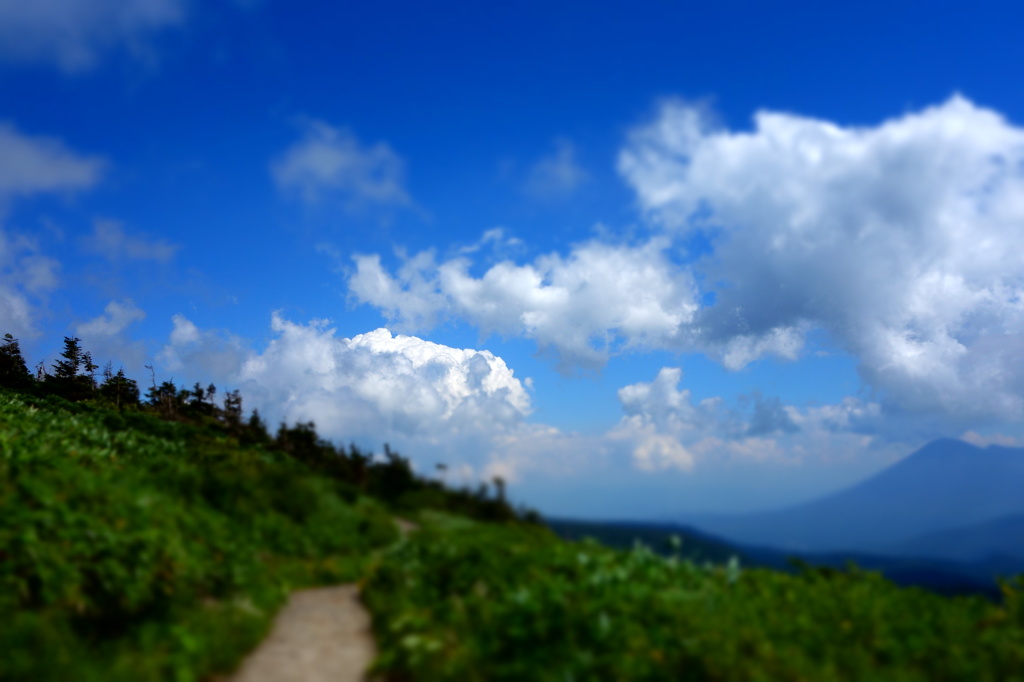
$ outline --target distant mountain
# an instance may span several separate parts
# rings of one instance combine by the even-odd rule
[[[897,543],[885,549],[885,553],[896,556],[914,556],[954,560],[973,560],[980,561],[999,554],[1018,558],[1024,563],[1024,514],[1017,514],[982,523],[935,532]]]
[[[802,552],[859,551],[885,553],[904,542],[949,529],[984,523],[997,519],[1024,514],[1024,449],[990,445],[983,449],[955,439],[940,439],[928,444],[889,468],[850,488],[801,505],[757,514],[731,515],[688,515],[679,521],[732,542]],[[945,553],[950,557],[968,560],[981,551],[1007,551],[1003,544],[972,546],[972,551]]]

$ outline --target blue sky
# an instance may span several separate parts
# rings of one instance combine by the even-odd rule
[[[321,434],[377,448],[386,440],[426,474],[445,461],[452,483],[504,475],[513,498],[555,515],[631,518],[704,511],[747,511],[803,501],[851,484],[941,436],[1021,446],[1024,414],[1024,93],[1013,82],[1024,52],[1016,30],[1024,18],[1014,3],[810,3],[514,3],[502,8],[467,3],[244,1],[0,0],[0,326],[19,337],[30,361],[52,364],[66,334],[145,383],[149,363],[161,379],[234,388],[271,420],[314,419]]]

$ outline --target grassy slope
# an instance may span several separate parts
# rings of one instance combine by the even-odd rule
[[[398,538],[388,513],[371,499],[354,499],[349,491],[279,454],[241,447],[223,436],[137,414],[123,414],[53,399],[35,400],[4,392],[0,394],[0,612],[12,615],[0,623],[0,680],[192,680],[229,670],[266,632],[271,617],[291,589],[309,584],[350,581],[360,575],[373,548],[384,546]]]
[[[1002,609],[978,599],[946,599],[918,590],[900,590],[876,575],[813,571],[797,575],[667,560],[648,551],[621,552],[591,543],[562,542],[547,528],[517,524],[480,524],[459,516],[427,511],[410,514],[424,529],[399,542],[387,508],[279,453],[243,447],[221,433],[51,399],[35,400],[0,391],[0,613],[1,680],[197,680],[227,671],[260,640],[288,591],[305,585],[362,580],[382,653],[378,667],[396,679],[506,680],[603,679],[824,680],[1022,679],[1024,667],[1024,609],[1018,592],[1007,585]]]

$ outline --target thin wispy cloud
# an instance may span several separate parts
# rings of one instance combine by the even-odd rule
[[[43,192],[57,192],[90,189],[100,181],[105,162],[99,156],[86,156],[74,151],[58,138],[49,136],[26,134],[9,122],[0,122],[0,201],[7,197],[31,195]]]
[[[152,57],[148,41],[157,31],[180,24],[185,18],[186,1],[181,0],[34,0],[23,2],[19,0],[0,0],[0,59],[16,62],[53,64],[66,73],[80,73],[94,68],[105,53],[116,48],[123,48],[136,57]]]
[[[119,222],[108,220],[96,220],[93,226],[93,233],[82,239],[83,248],[91,252],[96,253],[112,261],[126,260],[141,261],[154,261],[160,263],[168,263],[174,258],[180,247],[163,239],[156,239],[127,233]]]
[[[589,177],[585,170],[577,163],[575,149],[571,141],[564,138],[558,138],[555,143],[555,151],[536,162],[531,168],[523,188],[526,194],[535,199],[549,201],[569,198]]]
[[[329,198],[339,198],[352,208],[364,205],[409,206],[412,202],[405,188],[405,162],[386,142],[378,142],[365,147],[350,130],[334,127],[321,121],[307,121],[302,138],[293,144],[271,163],[270,170],[273,179],[279,190],[308,204],[314,204]]]

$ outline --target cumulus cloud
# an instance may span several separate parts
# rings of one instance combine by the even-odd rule
[[[825,329],[842,350],[858,358],[861,379],[883,394],[883,404],[910,415],[928,413],[977,418],[1018,419],[1024,407],[1024,268],[1019,253],[1024,231],[1024,129],[958,95],[941,104],[869,127],[848,127],[790,114],[758,111],[751,132],[732,132],[715,125],[700,108],[673,101],[664,103],[654,121],[633,131],[619,158],[619,171],[634,188],[649,220],[680,237],[702,230],[715,241],[714,254],[692,266],[709,282],[723,282],[714,305],[698,310],[679,337],[736,370],[769,353],[796,359],[809,329]]]
[[[145,313],[129,299],[121,301],[111,301],[105,306],[103,314],[77,325],[75,334],[83,341],[83,347],[91,352],[98,365],[107,360],[119,363],[131,374],[138,373],[145,365],[146,351],[143,343],[129,340],[126,333],[130,326],[146,317]]]
[[[863,457],[870,447],[878,455],[906,454],[909,441],[878,436],[883,422],[880,404],[846,396],[839,404],[802,407],[784,404],[778,396],[766,397],[756,390],[751,396],[739,396],[736,407],[729,407],[721,397],[706,398],[695,404],[689,389],[679,389],[683,371],[675,367],[661,368],[655,380],[626,385],[617,392],[624,416],[607,434],[608,441],[620,443],[628,448],[635,466],[644,471],[673,469],[692,473],[705,466],[727,463],[767,462],[784,465],[797,465]]]
[[[554,153],[541,159],[531,168],[523,190],[530,196],[538,199],[549,200],[568,197],[582,184],[587,180],[588,174],[576,163],[575,150],[571,142],[560,137],[556,142],[556,149]]]
[[[235,382],[248,353],[246,344],[241,338],[226,332],[214,330],[200,330],[191,320],[180,314],[175,314],[172,318],[173,327],[168,342],[156,357],[165,370],[172,372],[177,372],[185,369],[205,381]]]
[[[148,56],[146,41],[150,35],[163,28],[178,24],[183,20],[185,3],[181,0],[40,0],[27,2],[19,0],[0,0],[0,57],[11,61],[55,63],[62,70],[69,73],[85,71],[95,66],[102,52],[121,45],[137,56]]]
[[[594,240],[574,247],[567,257],[548,253],[525,266],[502,260],[478,278],[469,273],[470,260],[459,257],[439,263],[429,251],[406,260],[394,276],[385,270],[376,254],[355,256],[356,269],[348,281],[350,293],[359,302],[374,305],[403,329],[424,329],[453,314],[480,327],[484,332],[533,338],[544,352],[554,355],[562,373],[577,367],[596,369],[603,365],[615,347],[663,347],[672,344],[679,327],[690,320],[697,308],[695,284],[689,274],[674,266],[665,255],[665,244],[654,241],[638,246],[615,246]]]
[[[112,301],[105,306],[104,314],[79,325],[76,332],[80,335],[94,337],[111,337],[123,333],[128,326],[134,322],[145,318],[145,313],[130,300],[126,300],[122,302]]]
[[[94,224],[93,234],[83,238],[82,242],[86,249],[99,254],[112,261],[125,259],[136,260],[149,260],[161,263],[167,263],[173,259],[179,247],[164,240],[151,239],[126,233],[119,222],[107,220],[96,220]]]
[[[367,204],[407,206],[413,204],[404,186],[405,162],[386,143],[380,142],[365,148],[350,131],[336,128],[319,121],[308,121],[302,139],[292,145],[270,165],[270,172],[278,188],[284,192],[294,194],[307,203],[314,203],[328,196],[340,196],[351,207]]]
[[[271,326],[278,335],[262,354],[248,357],[239,376],[244,383],[252,383],[255,390],[279,397],[282,412],[291,419],[303,414],[322,425],[327,435],[341,437],[357,432],[367,435],[393,433],[437,439],[462,431],[495,433],[521,421],[531,411],[527,391],[502,360],[489,352],[453,348],[380,329],[350,338],[337,338],[324,321],[300,326],[275,315]]]
[[[104,163],[100,158],[82,156],[66,147],[60,140],[50,137],[25,135],[8,122],[0,122],[0,198],[29,195],[41,192],[67,191],[91,188],[99,181]],[[0,16],[0,27],[4,21]],[[4,40],[0,36],[0,45]]]
[[[227,332],[202,329],[181,314],[173,317],[173,329],[159,359],[165,371],[190,373],[188,380],[213,381],[219,386],[240,389],[249,407],[256,407],[270,423],[313,420],[319,434],[342,444],[350,440],[366,447],[379,448],[383,441],[409,453],[422,471],[430,472],[435,462],[443,462],[472,476],[493,475],[504,471],[509,481],[530,465],[522,453],[510,452],[511,443],[529,440],[530,434],[545,435],[544,428],[525,423],[531,411],[530,398],[523,383],[502,359],[485,350],[458,349],[381,329],[342,339],[325,319],[298,325],[274,313],[271,326],[275,336],[261,353]]]

